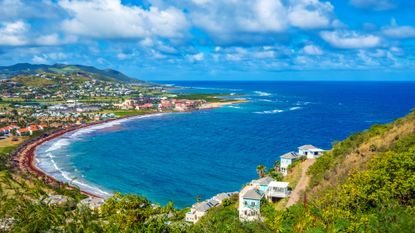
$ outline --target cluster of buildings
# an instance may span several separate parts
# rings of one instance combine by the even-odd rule
[[[17,98],[40,99],[61,99],[76,98],[99,97],[113,97],[124,96],[134,94],[138,94],[138,90],[134,86],[134,85],[94,79],[87,74],[54,74],[42,72],[36,74],[17,77],[10,79],[0,80],[2,86],[1,91],[1,98]],[[35,80],[40,78],[51,84],[45,83],[43,87],[23,85],[24,80]]]
[[[283,175],[287,175],[289,166],[296,160],[300,159],[301,158],[313,159],[318,157],[322,155],[324,151],[325,150],[316,147],[312,145],[305,145],[298,147],[298,152],[296,152],[292,151],[284,154],[285,155],[280,156],[280,170]]]
[[[43,130],[48,126],[44,125],[37,125],[33,124],[22,128],[15,125],[11,125],[0,128],[0,136],[9,136],[13,134],[17,136],[28,136],[34,134],[32,133],[41,130]]]
[[[239,194],[236,192],[227,192],[225,193],[221,193],[211,198],[201,202],[199,202],[193,205],[192,206],[189,212],[186,213],[185,217],[185,221],[195,223],[199,221],[208,211],[208,210],[221,204],[222,204],[223,200],[224,200],[231,197],[231,196]]]
[[[160,110],[186,111],[193,110],[198,108],[206,102],[202,100],[195,100],[177,99],[164,97],[152,96],[147,97],[143,97],[128,99],[123,102],[119,104],[113,105],[121,109],[129,110],[133,109],[138,110],[149,109],[154,108]]]
[[[202,202],[198,202],[192,206],[190,211],[186,213],[185,221],[195,223],[208,212],[208,210],[221,204],[223,200],[233,195],[239,194],[239,204],[238,209],[240,221],[250,221],[261,220],[261,200],[264,199],[271,202],[275,202],[290,196],[291,192],[288,182],[277,181],[271,177],[265,175],[265,177],[258,179],[252,181],[247,185],[238,193],[234,192],[230,193],[222,193]],[[280,171],[285,175],[287,175],[289,166],[296,160],[301,158],[312,159],[316,158],[322,155],[325,151],[312,145],[304,145],[299,147],[298,148],[298,152],[289,152],[281,156]]]

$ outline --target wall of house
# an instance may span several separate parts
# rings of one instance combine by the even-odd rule
[[[243,205],[245,208],[249,208],[258,209],[259,211],[260,205],[260,200],[246,199],[244,197],[243,201]]]
[[[290,159],[286,159],[282,158],[281,161],[281,167],[285,167],[285,168],[289,166],[292,162],[292,160]]]

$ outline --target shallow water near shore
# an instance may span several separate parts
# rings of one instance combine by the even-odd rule
[[[293,150],[304,144],[312,144],[329,150],[333,141],[341,140],[353,133],[367,128],[376,123],[385,123],[407,114],[415,104],[415,83],[407,82],[239,82],[168,82],[180,86],[193,87],[176,91],[194,93],[233,93],[238,97],[246,98],[250,102],[226,106],[221,108],[185,113],[162,114],[112,122],[75,131],[41,145],[37,150],[36,164],[40,168],[61,181],[72,182],[87,191],[107,196],[114,191],[144,195],[152,201],[163,204],[171,199],[179,208],[192,205],[197,195],[208,198],[220,192],[239,190],[244,184],[257,177],[255,169],[258,164],[263,164],[269,167],[284,153]]]

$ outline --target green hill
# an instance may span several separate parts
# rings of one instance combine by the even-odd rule
[[[335,144],[332,150],[328,152],[316,161],[308,171],[311,176],[311,181],[307,191],[307,202],[298,204],[276,214],[272,220],[272,228],[278,232],[414,232],[415,226],[415,111],[403,118],[399,119],[392,123],[384,125],[376,125],[365,131],[353,135],[341,142]]]
[[[102,70],[91,66],[73,65],[56,64],[52,65],[34,64],[24,63],[20,63],[10,66],[0,66],[0,78],[7,79],[19,75],[33,75],[41,73],[59,74],[72,75],[76,75],[82,77],[92,78],[104,81],[110,81],[126,83],[138,83],[143,82],[136,79],[130,77],[118,71],[110,69],[106,69]]]

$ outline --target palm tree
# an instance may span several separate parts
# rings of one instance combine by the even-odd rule
[[[265,176],[265,171],[266,167],[263,165],[258,165],[256,169],[256,170],[258,174],[261,178]]]

